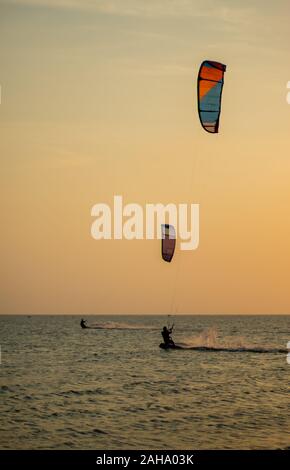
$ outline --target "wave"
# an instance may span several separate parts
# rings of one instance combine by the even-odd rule
[[[100,388],[97,388],[93,389],[72,389],[56,392],[55,395],[59,396],[70,397],[74,396],[93,395],[107,395],[107,391],[104,389]]]
[[[96,329],[115,330],[159,330],[159,328],[153,327],[149,325],[142,325],[127,323],[108,321],[108,322],[92,324],[87,326],[88,329]]]
[[[161,343],[160,347],[164,349],[190,350],[194,351],[205,352],[238,352],[261,353],[280,353],[287,354],[288,350],[287,349],[273,348],[251,347],[225,347],[219,346],[221,347],[203,346],[189,346],[185,344],[179,343],[175,343],[175,346],[171,346],[167,348]]]
[[[216,328],[208,328],[200,333],[199,335],[185,339],[180,343],[176,343],[176,349],[215,352],[238,352],[261,353],[280,353],[287,354],[288,352],[287,348],[279,348],[275,346],[267,345],[261,346],[250,344],[242,337],[224,337],[220,342],[218,339],[218,334]]]

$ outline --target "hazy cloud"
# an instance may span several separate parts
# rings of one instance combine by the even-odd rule
[[[249,17],[249,14],[253,9],[252,5],[248,6],[235,5],[227,0],[205,0],[201,1],[187,0],[8,0],[0,0],[0,4],[13,4],[21,6],[28,6],[67,9],[93,10],[107,15],[141,17],[147,18],[176,17],[215,17],[226,22],[234,23],[238,23],[244,19]]]

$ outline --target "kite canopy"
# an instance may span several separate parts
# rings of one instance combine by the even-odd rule
[[[164,261],[169,262],[172,260],[174,254],[176,241],[176,235],[175,230],[173,226],[168,224],[163,224],[161,225],[162,237],[162,257]]]
[[[226,70],[226,65],[218,62],[206,60],[201,64],[198,76],[197,93],[198,91],[198,109],[200,121],[202,126],[207,132],[214,133],[218,133],[221,108],[221,100],[224,81],[224,73]]]

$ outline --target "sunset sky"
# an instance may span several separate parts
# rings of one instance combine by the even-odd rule
[[[286,101],[286,85],[290,78],[290,0],[80,0],[0,0],[0,82],[2,93],[0,109],[0,181],[1,203],[0,288],[2,314],[185,313],[232,313],[259,314],[290,313],[290,106]],[[160,240],[146,241],[96,241],[91,236],[91,207],[100,201],[112,205],[114,195],[122,195],[125,203],[200,203],[200,246],[194,251],[177,251],[171,264],[163,262],[160,255]],[[206,58],[227,64],[219,135],[210,135],[201,128],[197,112],[196,81],[199,65]]]

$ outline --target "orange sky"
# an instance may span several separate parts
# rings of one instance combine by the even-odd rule
[[[2,102],[0,108],[1,267],[0,271],[1,313],[257,313],[290,313],[289,279],[290,275],[290,227],[289,212],[290,190],[290,107],[286,101],[286,85],[290,78],[290,6],[287,0],[273,2],[249,1],[111,0],[105,1],[55,0],[0,0],[0,42]],[[99,202],[111,203],[116,194],[123,195],[124,203],[200,203],[200,245],[197,251],[177,251],[171,264],[164,263],[160,256],[160,241],[96,241],[90,236],[92,206]],[[219,135],[209,135],[200,126],[196,109],[196,75],[203,59],[212,59],[227,64]]]

